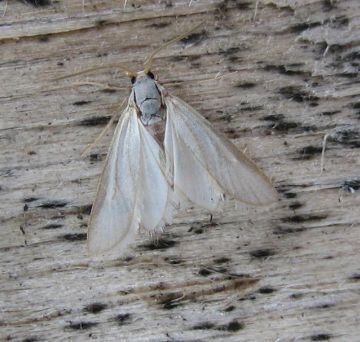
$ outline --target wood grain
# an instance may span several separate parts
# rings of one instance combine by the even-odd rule
[[[360,107],[359,68],[360,7],[358,0],[266,0],[262,1],[200,0],[127,1],[126,8],[122,1],[68,0],[53,1],[47,6],[37,6],[8,0],[5,14],[0,18],[0,206],[1,210],[0,249],[0,340],[19,341],[82,340],[119,341],[358,341],[360,305],[359,228],[360,185],[359,132]],[[138,69],[152,50],[201,21],[205,21],[204,27],[187,39],[159,52],[152,69],[165,87],[196,108],[259,164],[272,177],[281,197],[280,202],[270,207],[241,207],[229,200],[211,224],[208,213],[195,208],[179,214],[174,224],[155,242],[145,234],[141,235],[127,259],[100,262],[89,259],[86,252],[87,223],[99,176],[113,129],[84,160],[80,155],[85,146],[94,140],[129,93],[130,83],[120,70],[110,69],[55,82],[56,78],[88,68],[116,63],[126,63]],[[95,86],[78,85],[79,82],[97,82],[117,87],[112,90]],[[327,139],[324,168],[321,174],[321,152],[325,135]]]

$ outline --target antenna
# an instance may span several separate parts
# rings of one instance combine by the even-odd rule
[[[95,67],[87,69],[74,73],[62,76],[53,79],[51,80],[56,81],[80,75],[93,72],[101,69],[118,68],[124,71],[125,71],[126,75],[130,77],[130,78],[137,75],[137,73],[128,67],[124,64],[110,64],[108,65]]]
[[[151,65],[156,54],[165,48],[174,43],[178,41],[187,37],[197,29],[204,24],[204,20],[198,24],[188,31],[176,37],[159,47],[153,51],[145,61],[144,64],[144,71],[145,73],[149,72]]]

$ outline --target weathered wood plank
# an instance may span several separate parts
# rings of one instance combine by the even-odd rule
[[[360,7],[357,1],[289,1],[224,1],[218,0],[128,1],[125,10],[121,1],[84,1],[67,0],[36,8],[17,1],[9,1],[5,15],[0,18],[1,61],[0,66],[0,225],[0,340],[55,340],[204,341],[212,339],[234,341],[357,341],[359,332],[359,222],[360,146],[359,117],[360,99],[358,70],[359,66]],[[100,70],[94,74],[56,82],[51,79],[90,67],[125,62],[138,68],[152,49],[202,20],[206,22],[201,33],[162,51],[156,59],[154,69],[163,85],[196,108],[272,175],[282,200],[271,207],[259,208],[240,207],[230,200],[210,225],[207,213],[196,208],[181,213],[155,245],[147,235],[140,236],[129,258],[101,263],[90,260],[86,253],[86,234],[88,215],[112,132],[84,159],[79,158],[83,148],[95,138],[129,92],[129,80],[118,70]],[[89,86],[73,86],[83,80],[107,83],[122,88],[112,92]],[[324,173],[320,174],[322,141],[328,134]]]

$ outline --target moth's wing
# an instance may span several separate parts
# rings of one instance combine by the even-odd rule
[[[182,100],[174,96],[165,96],[165,102],[167,109],[167,119],[165,141],[165,151],[169,169],[173,174],[175,191],[177,186],[193,202],[211,210],[216,207],[223,193],[245,203],[258,205],[272,202],[277,199],[277,194],[268,177],[253,162],[237,149],[235,145],[213,129],[208,121]]]
[[[164,225],[172,221],[172,217],[175,211],[172,191],[166,171],[165,155],[163,150],[152,136],[143,125],[139,119],[137,119],[139,126],[141,141],[141,150],[140,167],[141,171],[137,181],[139,185],[138,200],[138,215],[140,218],[140,224],[145,230],[152,231],[156,231],[163,228]]]
[[[111,253],[122,254],[129,243],[133,241],[140,225],[146,229],[151,230],[157,229],[158,225],[162,223],[162,219],[167,209],[169,185],[164,175],[165,162],[162,150],[154,139],[139,121],[136,112],[132,107],[128,107],[123,114],[117,126],[101,178],[96,198],[92,209],[89,226],[88,247],[91,254]]]
[[[167,165],[167,171],[170,176],[172,174],[175,197],[183,198],[184,197],[196,204],[210,210],[214,210],[218,206],[219,202],[223,197],[223,192],[207,169],[206,165],[200,163],[196,155],[188,145],[187,137],[189,132],[182,127],[178,127],[178,120],[182,120],[177,117],[178,113],[178,108],[173,106],[172,102],[166,99],[167,113],[167,118],[164,141]]]

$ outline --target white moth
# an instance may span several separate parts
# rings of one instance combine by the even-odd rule
[[[244,203],[256,205],[267,204],[277,199],[276,193],[270,181],[262,171],[231,142],[213,129],[208,121],[189,105],[177,97],[169,94],[155,79],[150,70],[150,65],[154,56],[164,46],[155,51],[145,62],[143,71],[137,72],[127,71],[132,81],[132,90],[126,108],[122,114],[112,140],[92,209],[88,233],[88,244],[89,252],[94,255],[109,254],[121,255],[134,239],[140,227],[150,232],[161,231],[165,225],[172,223],[172,217],[182,203],[189,202],[213,212],[226,195]],[[189,35],[189,32],[169,42],[165,46]]]

